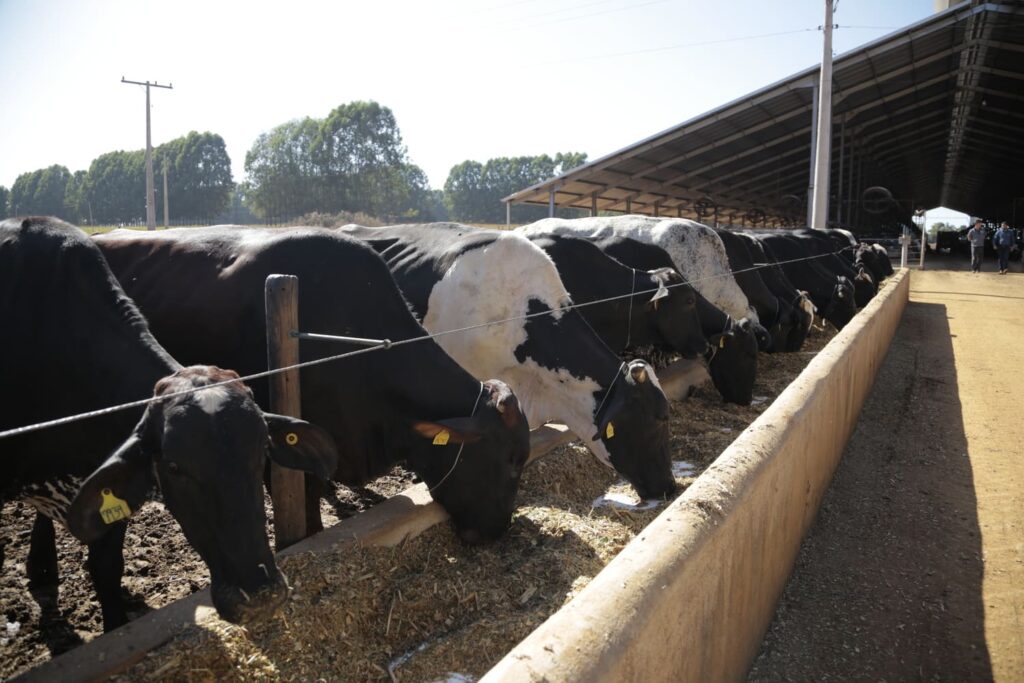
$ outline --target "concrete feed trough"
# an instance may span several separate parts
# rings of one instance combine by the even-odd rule
[[[775,604],[791,572],[802,538],[813,520],[902,315],[909,295],[909,277],[905,269],[889,280],[876,297],[817,357],[761,417],[751,424],[708,470],[615,558],[580,594],[504,657],[482,681],[705,681],[740,680],[745,676],[772,617]]]

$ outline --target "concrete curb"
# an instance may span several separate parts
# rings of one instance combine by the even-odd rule
[[[125,670],[142,659],[150,651],[168,642],[185,628],[217,617],[207,588],[156,610],[17,676],[11,681],[102,681]],[[377,546],[392,546],[414,537],[449,518],[442,507],[432,501],[423,483],[411,487],[366,511],[293,545],[277,554],[277,559],[301,553],[321,552],[339,545],[354,543]],[[578,438],[562,424],[547,424],[531,431],[529,465],[555,448]],[[704,372],[695,361],[681,361],[661,372],[660,380],[665,391],[681,391],[680,386],[690,387]]]
[[[909,272],[904,269],[891,278],[871,303],[813,359],[806,369],[691,487],[639,534],[579,595],[514,648],[480,682],[505,681],[735,681],[744,679],[773,615],[775,605],[790,574],[805,533],[810,527],[909,299]]]

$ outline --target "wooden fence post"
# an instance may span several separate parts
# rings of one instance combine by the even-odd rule
[[[298,278],[293,275],[271,274],[265,280],[265,293],[268,369],[290,366],[299,363],[299,340],[291,336],[291,331],[298,331]],[[304,538],[306,533],[304,475],[301,471],[286,469],[271,462],[271,495],[273,504],[276,547],[278,551]],[[270,412],[301,418],[300,382],[298,369],[272,375],[268,378]]]

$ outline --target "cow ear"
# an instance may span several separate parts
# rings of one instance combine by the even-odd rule
[[[336,471],[339,454],[335,441],[327,431],[300,419],[271,413],[264,413],[263,416],[268,428],[271,442],[269,456],[275,463],[283,467],[304,471],[329,480]]]
[[[734,340],[735,334],[734,330],[730,329],[721,333],[712,334],[708,339],[708,341],[711,346],[719,349],[724,348]]]
[[[421,437],[430,440],[434,446],[442,446],[450,443],[459,444],[472,443],[481,439],[481,434],[474,418],[454,418],[437,422],[425,421],[416,421],[412,423],[412,430]]]
[[[103,464],[86,479],[73,500],[67,515],[67,525],[72,534],[84,543],[91,543],[109,531],[113,525],[129,518],[144,502],[153,485],[152,463],[150,457],[144,452],[142,438],[134,432]]]

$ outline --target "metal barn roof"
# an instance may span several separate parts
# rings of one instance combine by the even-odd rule
[[[1024,2],[1003,0],[992,2],[969,0],[834,59],[830,218],[846,225],[866,227],[887,221],[906,222],[914,208],[943,206],[996,220],[1010,220],[1013,214],[1024,215],[1024,133]],[[722,222],[803,223],[811,168],[813,102],[821,68],[816,66],[569,172],[506,197],[503,201],[584,209],[718,220]]]

